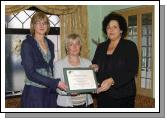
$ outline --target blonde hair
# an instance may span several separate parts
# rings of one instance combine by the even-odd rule
[[[68,46],[71,41],[78,41],[81,47],[82,47],[82,43],[80,35],[75,33],[71,33],[73,34],[70,34],[66,37],[65,42],[65,49],[67,54],[67,52]]]
[[[33,37],[35,35],[34,24],[35,26],[36,22],[43,20],[47,23],[47,30],[45,34],[45,35],[49,35],[48,34],[50,30],[50,25],[49,20],[45,13],[41,12],[36,12],[33,16],[31,20],[30,27],[30,31]]]

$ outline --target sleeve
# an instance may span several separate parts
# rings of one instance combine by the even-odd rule
[[[25,71],[25,73],[28,79],[32,81],[45,86],[49,88],[56,89],[59,81],[61,80],[59,79],[53,79],[42,75],[37,72],[36,71],[34,64],[32,46],[26,42],[24,42],[22,43],[21,52],[22,64]]]
[[[62,65],[61,60],[57,62],[54,64],[54,77],[55,79],[60,78],[62,82],[63,81],[64,81],[63,73],[63,69]],[[59,95],[67,95],[67,92],[60,90],[62,89],[57,88],[56,90]]]
[[[99,55],[99,45],[98,45],[95,51],[94,58],[93,56],[92,64],[97,64],[97,62]]]
[[[128,83],[129,81],[130,83],[133,79],[134,81],[134,79],[137,74],[138,70],[139,60],[137,48],[135,44],[133,43],[134,44],[130,44],[128,49],[127,50],[126,54],[127,52],[127,54],[125,62],[125,66],[122,67],[120,71],[115,71],[115,73],[110,77],[112,77],[114,81],[114,86],[112,87],[118,88]]]

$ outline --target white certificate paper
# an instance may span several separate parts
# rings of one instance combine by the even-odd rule
[[[78,68],[72,69],[68,68],[70,69],[65,69],[65,80],[68,84],[69,88],[69,91],[87,92],[89,92],[97,89],[97,84],[95,75],[93,70],[89,68]]]

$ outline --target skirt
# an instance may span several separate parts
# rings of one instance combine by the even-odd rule
[[[55,92],[52,92],[55,90],[52,90],[48,88],[41,88],[30,85],[25,85],[24,88],[21,99],[21,107],[26,108],[53,108],[57,107],[57,96],[56,89]]]

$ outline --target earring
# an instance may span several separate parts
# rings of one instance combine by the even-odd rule
[[[121,31],[120,31],[120,32],[121,37],[123,32]]]

